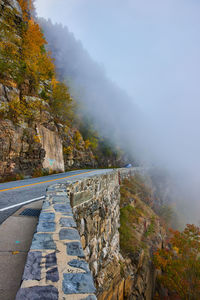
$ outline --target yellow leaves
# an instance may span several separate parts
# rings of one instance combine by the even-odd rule
[[[39,120],[40,118],[40,113],[44,108],[44,106],[40,98],[31,98],[27,97],[20,100],[16,97],[17,98],[14,98],[8,103],[7,116],[8,117],[16,123],[19,123],[25,120]],[[39,136],[34,138],[36,142],[40,142]]]
[[[90,146],[91,144],[89,139],[88,138],[85,142],[85,149],[87,150]]]
[[[12,255],[15,255],[21,253],[18,251],[12,251]]]
[[[179,248],[174,246],[173,249],[178,255],[179,252]]]
[[[94,150],[95,149],[97,149],[98,145],[98,139],[95,137],[93,136],[89,138],[90,143],[90,147]]]
[[[52,98],[50,104],[54,117],[58,122],[69,125],[72,119],[73,119],[73,115],[74,103],[70,95],[69,91],[67,87],[63,82],[59,82],[54,78],[53,77],[52,83],[52,87],[53,89],[52,94]]]
[[[24,21],[27,21],[29,18],[29,13],[32,9],[33,5],[32,7],[32,1],[30,0],[18,0],[18,2],[22,10],[23,17]]]
[[[4,10],[3,22],[1,19],[0,22],[0,76],[1,80],[12,80],[16,82],[18,87],[22,86],[26,80],[29,84],[29,90],[33,92],[37,91],[40,81],[50,80],[55,72],[55,68],[50,55],[45,49],[46,41],[38,24],[33,19],[31,16],[32,4],[32,0],[18,0],[19,3],[22,10],[23,18],[23,22],[19,23],[14,12],[6,6]],[[17,26],[16,21],[18,21]]]
[[[24,51],[26,51],[32,55],[32,53],[37,54],[41,52],[41,46],[45,45],[46,43],[46,42],[38,24],[36,24],[32,19],[28,21],[28,26],[26,31],[24,35],[24,47],[23,45]]]
[[[36,143],[40,143],[41,141],[41,137],[37,135],[33,135],[33,138]]]
[[[171,230],[172,235],[170,239],[168,247],[158,250],[154,255],[154,262],[155,266],[163,271],[162,275],[160,276],[160,280],[164,287],[165,287],[171,291],[175,291],[182,299],[189,299],[189,295],[193,299],[200,299],[200,261],[198,255],[200,252],[200,228],[193,225],[187,225],[183,232],[175,231]]]
[[[78,145],[82,144],[83,140],[82,136],[78,130],[77,129],[74,135],[74,141],[76,146],[80,146]]]
[[[55,72],[55,68],[52,60],[50,56],[50,53],[46,52],[45,47],[47,43],[39,26],[33,19],[31,16],[32,4],[32,0],[18,0],[22,10],[24,23],[22,34],[22,49],[21,54],[23,76],[23,80],[27,79],[30,81],[31,87],[37,90],[38,85],[41,80],[50,80]]]
[[[4,116],[8,110],[8,104],[3,102],[1,102],[0,105],[0,117],[1,115]]]
[[[69,147],[64,147],[63,150],[64,154],[67,155],[71,155],[73,151],[73,147],[71,146],[67,146]]]
[[[45,51],[44,47],[46,43],[46,42],[38,24],[37,24],[31,19],[32,20],[28,20],[28,26],[26,32],[24,33],[23,40],[22,54],[27,67],[30,74],[32,74],[34,78],[38,78],[37,82],[38,80],[39,82],[39,78],[44,80],[49,78],[54,73],[55,69],[51,58],[49,53]]]
[[[55,91],[56,87],[59,83],[59,82],[55,77],[54,75],[51,81],[52,86]]]
[[[6,51],[10,53],[10,54],[14,56],[15,55],[17,54],[17,50],[18,50],[16,46],[16,45],[11,42],[6,40],[6,41],[4,40],[2,41],[0,41],[0,45],[1,51]]]
[[[68,134],[70,129],[66,124],[64,127],[64,130],[65,134]]]

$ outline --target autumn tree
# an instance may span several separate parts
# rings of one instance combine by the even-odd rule
[[[26,67],[26,74],[32,84],[37,85],[41,79],[42,80],[51,79],[54,74],[54,66],[51,59],[50,54],[45,50],[45,46],[46,42],[38,24],[37,24],[32,19],[28,21],[28,25],[26,30],[24,33],[23,38],[22,53]]]
[[[70,95],[68,87],[62,82],[56,81],[54,78],[52,81],[52,97],[50,101],[50,103],[51,109],[55,119],[59,122],[66,124],[70,124],[72,121],[74,117],[75,102],[73,100]]]
[[[46,45],[47,43],[40,27],[32,16],[33,7],[32,0],[18,0],[22,13],[22,20],[16,9],[5,7],[4,11],[0,13],[0,81],[4,84],[12,85],[18,87],[20,91],[20,99],[14,99],[10,105],[9,108],[5,107],[2,108],[0,113],[12,119],[16,122],[19,122],[18,112],[21,114],[31,118],[35,118],[32,114],[33,108],[27,105],[24,96],[30,95],[39,96],[48,102],[55,121],[65,124],[68,124],[72,122],[74,115],[74,109],[75,103],[71,97],[68,89],[64,83],[56,81],[55,67],[50,54],[46,49]],[[27,106],[27,111],[23,108]],[[16,118],[14,113],[16,108]],[[40,105],[36,108],[40,109]]]
[[[157,251],[154,255],[154,263],[157,269],[161,270],[161,275],[157,276],[159,281],[169,292],[169,299],[175,299],[175,297],[180,297],[178,299],[188,299],[195,300],[200,299],[200,228],[193,225],[188,224],[183,232],[171,230],[172,235],[169,241],[169,244],[164,248]]]
[[[12,81],[17,82],[20,73],[21,61],[20,53],[21,45],[21,41],[18,36],[20,33],[20,26],[16,26],[17,21],[16,13],[15,9],[12,10],[9,6],[5,6],[4,9],[0,10],[0,79],[3,83]]]
[[[89,147],[93,150],[97,149],[99,142],[99,135],[94,125],[94,121],[88,117],[84,116],[81,120],[78,126],[79,126],[80,131],[86,144],[85,145],[87,150]]]
[[[28,80],[31,89],[37,90],[38,86],[41,81],[50,80],[53,78],[55,72],[55,68],[49,52],[46,51],[45,46],[47,43],[41,30],[38,24],[34,20],[31,15],[32,5],[32,0],[18,0],[19,3],[22,10],[23,20],[22,37],[21,58],[23,62],[21,70],[22,78],[22,84],[26,80]]]
[[[18,2],[20,6],[22,11],[23,19],[24,21],[28,21],[29,20],[31,16],[31,12],[33,7],[32,5],[32,1],[30,0],[18,0]]]

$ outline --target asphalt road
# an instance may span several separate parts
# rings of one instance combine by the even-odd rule
[[[57,174],[41,177],[22,180],[9,182],[0,184],[0,225],[4,221],[17,210],[26,203],[26,201],[32,200],[38,197],[40,201],[45,195],[46,190],[48,186],[57,183],[63,183],[67,181],[73,181],[84,177],[88,177],[96,174],[100,174],[110,172],[111,170],[102,169],[104,170],[79,170],[73,171]],[[20,204],[14,207],[11,206],[18,204]]]

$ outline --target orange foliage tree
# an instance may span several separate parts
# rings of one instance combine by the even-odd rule
[[[26,66],[28,73],[37,84],[39,80],[51,79],[54,73],[54,66],[50,57],[49,53],[46,52],[44,47],[46,43],[46,42],[38,24],[36,24],[32,19],[28,21],[28,25],[27,29],[24,34],[23,38],[23,42],[22,53]]]
[[[190,225],[188,224],[183,232],[176,231],[170,230],[172,235],[169,242],[168,246],[163,249],[158,250],[154,255],[154,263],[156,267],[161,270],[161,275],[158,276],[158,280],[164,287],[168,289],[169,294],[173,295],[168,299],[175,299],[176,295],[180,299],[188,299],[195,300],[200,299],[200,228],[194,225]]]
[[[31,0],[18,0],[22,10],[23,14],[23,19],[26,25],[24,28],[22,36],[22,58],[24,62],[24,66],[23,71],[24,75],[24,79],[28,79],[30,84],[36,89],[40,81],[52,79],[55,73],[55,68],[52,60],[50,56],[50,53],[45,50],[45,46],[47,43],[41,30],[39,26],[33,19],[30,12],[31,10],[32,4]]]
[[[30,19],[30,15],[33,8],[32,4],[32,0],[18,0],[18,2],[20,6],[22,11],[23,19],[24,21],[28,21]]]

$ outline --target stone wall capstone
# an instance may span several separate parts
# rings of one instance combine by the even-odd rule
[[[81,300],[96,300],[95,291],[96,291],[91,273],[87,264],[80,241],[80,237],[76,228],[76,224],[73,218],[73,214],[67,194],[65,185],[61,184],[57,184],[48,188],[46,199],[43,206],[36,232],[34,235],[31,247],[27,259],[22,280],[22,284],[16,296],[16,300],[31,300],[35,299],[48,300],[68,299]]]

